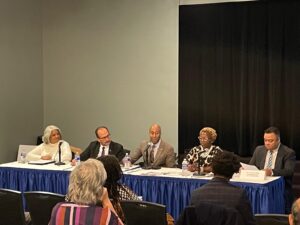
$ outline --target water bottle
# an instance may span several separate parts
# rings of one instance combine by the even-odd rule
[[[182,174],[183,176],[187,176],[189,174],[188,169],[188,163],[186,159],[184,159],[182,163]]]
[[[131,159],[128,153],[127,152],[123,160],[124,165],[124,169],[125,168],[127,169],[131,167]]]
[[[74,159],[75,159],[75,164],[76,166],[80,164],[80,156],[79,152],[76,152]]]
[[[26,161],[26,153],[25,152],[21,152],[20,155],[20,163],[25,163]]]

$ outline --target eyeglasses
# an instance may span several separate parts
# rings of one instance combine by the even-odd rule
[[[110,134],[107,135],[103,137],[102,137],[97,138],[101,140],[105,139],[110,138]]]
[[[210,139],[207,138],[203,138],[199,137],[197,138],[201,141],[208,141]]]

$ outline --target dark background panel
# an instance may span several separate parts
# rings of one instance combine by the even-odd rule
[[[270,126],[276,126],[280,129],[282,142],[296,150],[300,147],[300,103],[300,4],[296,1],[258,1],[252,2],[211,4],[180,6],[179,27],[179,152],[198,144],[198,131],[205,126],[210,126],[216,129],[218,134],[216,144],[227,150],[233,151],[242,156],[250,156],[256,146],[263,143],[263,131]]]

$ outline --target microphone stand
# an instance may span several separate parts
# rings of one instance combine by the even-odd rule
[[[62,142],[60,142],[59,145],[58,154],[59,152],[59,161],[54,164],[60,166],[61,165],[65,165],[65,163],[61,162],[61,148]]]
[[[200,164],[200,155],[201,155],[199,151],[198,156],[198,166],[197,171],[198,169],[198,175],[202,174],[201,173]]]
[[[149,158],[149,148],[151,147],[151,143],[147,143],[149,144],[146,146],[145,152],[146,150],[145,154],[144,165],[143,169],[151,169],[151,166]]]
[[[200,155],[201,157],[202,152],[201,154],[199,150],[198,155],[197,165],[198,163],[197,168],[197,172],[192,175],[198,176],[202,176],[204,174],[202,173],[201,172],[201,166],[200,165],[202,161]]]
[[[159,169],[162,167],[158,166],[155,166],[151,165],[150,155],[149,152],[149,148],[154,146],[152,144],[151,142],[151,144],[149,143],[146,148],[145,150],[146,152],[145,154],[144,165],[143,169]]]

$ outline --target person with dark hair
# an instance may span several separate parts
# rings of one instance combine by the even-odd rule
[[[291,209],[291,213],[289,215],[289,224],[292,225],[300,225],[300,217],[299,219],[300,215],[299,216],[300,212],[300,198],[298,198],[293,204]]]
[[[140,200],[138,196],[128,187],[120,182],[121,177],[122,178],[123,174],[122,170],[118,161],[116,157],[112,155],[106,155],[108,156],[104,156],[97,158],[97,159],[102,162],[107,173],[107,177],[106,181],[104,185],[107,188],[109,197],[112,201],[113,206],[116,212],[123,222],[125,222],[125,217],[122,209],[120,203],[121,200]],[[169,225],[174,224],[174,220],[172,216],[171,215],[167,213],[166,217],[168,224]]]
[[[200,171],[201,172],[205,172],[207,173],[212,171],[211,164],[213,158],[216,154],[221,152],[222,151],[220,147],[213,144],[217,138],[217,134],[216,130],[210,127],[205,127],[200,130],[198,138],[199,139],[200,145],[193,147],[186,156],[187,161],[189,162],[188,169],[189,171],[193,172],[197,170],[199,165]]]
[[[289,213],[294,197],[292,190],[292,181],[296,160],[296,156],[294,150],[280,143],[280,132],[278,128],[274,127],[268,127],[264,132],[264,145],[258,146],[255,150],[249,164],[254,165],[259,169],[265,170],[266,176],[283,176],[285,180],[285,212]]]
[[[199,188],[193,191],[191,195],[191,200],[190,204],[193,206],[197,206],[197,205],[202,203],[206,203],[223,207],[231,210],[235,210],[239,214],[239,218],[243,218],[244,224],[252,225],[256,224],[254,218],[252,211],[251,205],[247,196],[246,192],[242,189],[229,183],[229,180],[232,178],[233,174],[238,172],[240,167],[240,163],[237,157],[233,153],[224,151],[217,154],[215,156],[212,160],[212,171],[214,175],[213,179]],[[211,218],[211,220],[217,219],[219,218]]]
[[[122,145],[111,140],[111,136],[108,128],[104,126],[101,126],[96,128],[95,133],[97,140],[90,143],[88,147],[80,155],[81,160],[84,161],[88,159],[89,158],[96,158],[105,155],[115,155],[118,159],[121,163],[121,161],[124,157],[126,153],[125,152]]]
[[[96,158],[102,162],[107,173],[107,177],[106,181],[104,185],[107,188],[109,197],[112,201],[113,206],[116,211],[118,215],[122,220],[122,221],[126,221],[125,220],[124,214],[120,205],[120,200],[139,200],[138,196],[128,187],[125,185],[120,183],[120,179],[122,178],[123,174],[119,163],[117,158],[113,155],[109,155],[105,156],[102,156],[98,158]]]

